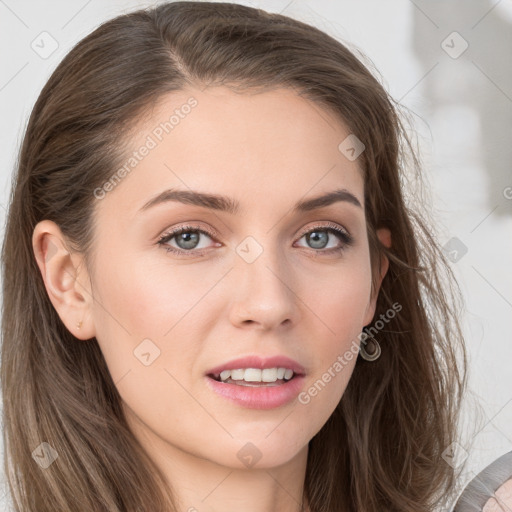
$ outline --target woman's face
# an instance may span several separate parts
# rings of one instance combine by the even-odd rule
[[[305,452],[308,442],[323,426],[341,399],[355,365],[359,332],[372,321],[375,303],[371,296],[371,267],[365,220],[363,180],[356,151],[350,151],[350,132],[333,116],[287,89],[257,94],[237,94],[223,87],[204,90],[192,89],[167,95],[138,127],[124,168],[111,183],[96,191],[96,232],[93,273],[78,279],[91,294],[82,332],[96,337],[124,404],[129,424],[158,458],[184,453],[231,467],[280,465]],[[266,371],[234,372],[227,383],[212,379],[226,369],[253,368]],[[295,376],[285,384],[282,372],[271,368],[295,369]],[[309,202],[341,190],[336,200]],[[256,359],[229,364],[238,358],[251,358]],[[183,228],[182,236],[168,233]],[[253,382],[260,377],[274,382]],[[175,195],[160,196],[171,189]]]

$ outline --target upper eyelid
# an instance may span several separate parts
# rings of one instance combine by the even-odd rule
[[[181,232],[196,231],[209,236],[211,238],[216,238],[220,236],[216,230],[209,228],[205,228],[201,226],[193,226],[191,224],[185,224],[172,229],[165,232],[159,236],[159,241],[169,238],[167,242],[171,240]],[[322,221],[328,224],[316,224],[302,229],[299,233],[298,238],[300,239],[306,234],[316,229],[322,229],[334,231],[336,235],[336,230],[340,230],[346,234],[350,238],[352,238],[351,233],[343,226],[333,222],[334,221]],[[321,220],[316,222],[322,222]]]
[[[339,230],[343,231],[349,236],[351,236],[350,232],[343,226],[338,224],[331,221],[323,221],[328,223],[329,224],[321,225],[319,224],[311,226],[307,228],[305,228],[299,232],[301,237],[305,234],[315,229]]]

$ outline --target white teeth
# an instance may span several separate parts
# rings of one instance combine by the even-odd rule
[[[231,370],[225,370],[220,373],[220,379],[223,380],[227,380],[231,375]]]
[[[231,378],[234,380],[244,380],[244,376],[245,372],[243,369],[234,369],[236,370],[231,370]]]
[[[268,368],[267,369],[263,369],[261,375],[261,381],[264,382],[275,382],[277,379],[278,368]]]
[[[261,382],[262,380],[262,369],[247,368],[244,373],[243,380],[250,382]]]
[[[293,370],[289,369],[286,369],[284,376],[284,379],[289,380],[293,375]]]
[[[241,369],[225,370],[220,373],[220,381],[227,381],[228,379],[249,382],[263,382],[267,383],[274,382],[278,380],[290,380],[294,374],[293,370],[281,367],[279,368],[267,368],[262,370],[253,368]]]

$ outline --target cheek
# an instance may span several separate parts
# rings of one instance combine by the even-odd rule
[[[309,335],[314,342],[305,348],[315,360],[314,369],[307,378],[298,401],[305,415],[310,418],[315,418],[312,422],[312,435],[323,426],[338,404],[348,384],[357,361],[360,341],[358,337],[361,332],[369,303],[371,288],[371,269],[368,255],[358,253],[348,261],[341,263],[327,275],[323,274],[320,278],[317,274],[303,281],[302,296],[310,311],[311,321],[308,326]]]
[[[203,336],[199,334],[200,326],[198,312],[205,313],[201,306],[201,299],[213,285],[208,278],[180,270],[179,266],[150,265],[142,259],[136,262],[124,257],[118,264],[102,267],[102,273],[96,277],[98,300],[95,308],[96,336],[113,380],[123,400],[123,404],[137,429],[139,419],[156,428],[163,428],[172,439],[182,434],[182,425],[168,420],[177,417],[177,411],[185,411],[192,419],[204,413],[199,404],[192,399],[188,390],[191,386],[190,372],[201,351]]]
[[[191,321],[194,314],[195,307],[212,285],[207,277],[190,279],[190,272],[181,272],[179,266],[156,266],[142,259],[137,260],[126,258],[110,259],[118,263],[100,266],[101,271],[96,277],[94,312],[96,335],[114,380],[128,371],[136,372],[149,360],[153,361],[151,368],[176,366],[176,361],[183,363],[186,358],[193,360],[197,347],[187,341],[187,351],[179,350],[179,344],[171,342],[186,332],[189,340],[194,340],[192,330],[196,324]],[[141,356],[149,352],[150,356]]]
[[[153,337],[160,339],[171,334],[186,318],[212,285],[212,279],[198,269],[193,271],[179,265],[155,263],[148,258],[135,256],[130,259],[126,257],[110,267],[105,266],[101,276],[96,277],[99,284],[101,307],[96,308],[100,315],[102,308],[106,314],[101,318],[123,337],[131,337],[133,341],[140,338]]]
[[[370,301],[371,283],[371,270],[368,255],[355,253],[347,261],[343,261],[338,265],[320,273],[309,272],[304,274],[308,277],[301,281],[302,294],[305,298],[305,302],[320,323],[316,334],[328,344],[338,348],[343,346],[344,341],[359,333],[364,324],[364,318]]]
[[[151,390],[146,394],[145,389],[160,389],[162,393],[153,399],[160,400],[166,395],[170,402],[185,404],[190,397],[180,394],[180,386],[173,380],[172,375],[184,386],[189,388],[204,358],[204,341],[220,321],[220,310],[225,311],[225,301],[230,295],[229,289],[221,284],[222,278],[230,267],[198,264],[181,264],[171,261],[162,249],[162,254],[149,257],[135,253],[130,257],[111,258],[97,267],[102,269],[100,275],[95,276],[98,300],[95,304],[95,314],[96,336],[115,384],[124,379],[119,391],[128,403],[148,404],[150,410],[154,405]],[[167,393],[172,389],[172,399]],[[111,247],[113,253],[115,247],[114,243]]]

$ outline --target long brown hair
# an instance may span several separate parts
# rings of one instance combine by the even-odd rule
[[[383,352],[379,360],[370,362],[359,358],[347,388],[335,412],[309,444],[304,496],[313,512],[431,511],[452,493],[457,475],[442,453],[457,439],[458,409],[466,383],[466,354],[458,318],[462,299],[449,266],[417,202],[401,190],[407,182],[421,182],[421,164],[404,126],[401,106],[391,98],[360,56],[323,31],[288,17],[230,3],[176,2],[125,14],[104,23],[76,45],[55,70],[35,102],[17,160],[3,247],[3,306],[1,372],[4,412],[5,470],[17,512],[176,511],[170,486],[130,432],[122,412],[121,399],[95,339],[79,343],[63,324],[50,301],[33,253],[31,239],[36,223],[46,218],[58,224],[74,251],[80,251],[90,266],[94,239],[94,191],[108,180],[123,160],[131,126],[164,94],[191,86],[230,86],[239,92],[255,88],[288,87],[337,115],[366,146],[359,159],[365,180],[365,210],[375,284],[383,252],[391,262],[378,296],[375,320],[398,302],[402,310],[377,336]],[[43,471],[32,454],[45,441],[59,457]],[[383,225],[392,231],[392,248],[380,245],[375,233]]]

